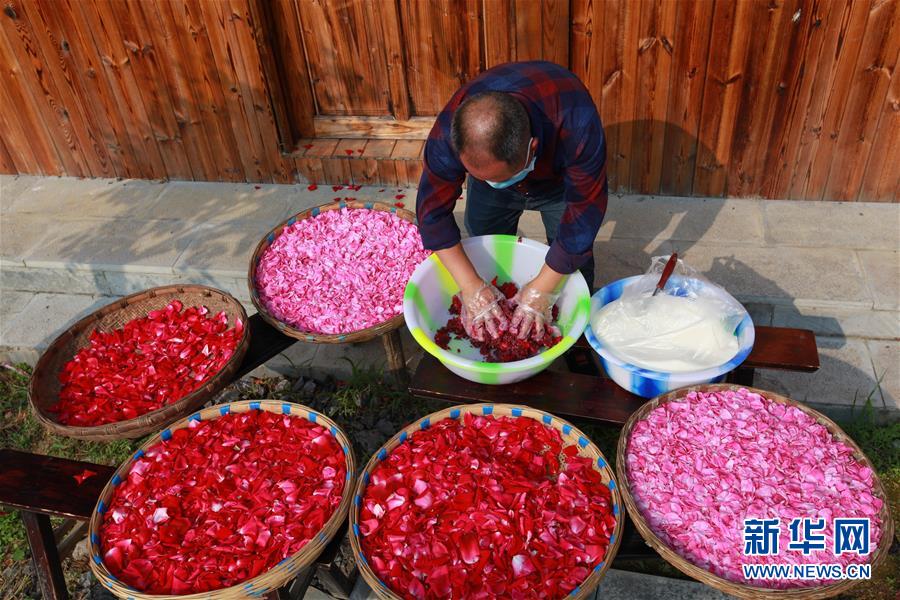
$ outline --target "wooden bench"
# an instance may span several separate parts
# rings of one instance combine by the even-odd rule
[[[602,373],[593,351],[582,336],[565,356],[569,365],[569,372],[546,370],[522,382],[501,386],[479,384],[457,376],[441,365],[438,360],[429,354],[421,360],[410,383],[409,390],[412,395],[440,400],[452,404],[486,402],[521,404],[569,418],[620,425],[647,400],[622,389]],[[755,369],[760,368],[812,372],[820,368],[814,333],[808,330],[758,326],[756,330],[756,338],[753,350],[743,364],[731,374],[729,380],[742,385],[752,385]]]

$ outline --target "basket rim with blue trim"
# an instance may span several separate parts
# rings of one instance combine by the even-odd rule
[[[400,430],[377,451],[371,457],[361,472],[356,484],[349,515],[349,535],[355,560],[362,576],[377,596],[385,600],[398,600],[402,598],[392,592],[374,573],[363,554],[359,537],[359,508],[372,470],[396,448],[415,436],[415,432],[447,419],[459,419],[468,414],[531,418],[559,431],[565,446],[576,445],[580,456],[590,457],[595,469],[601,473],[604,483],[610,488],[616,524],[603,560],[592,569],[588,577],[565,598],[570,599],[581,599],[590,597],[604,576],[615,556],[621,540],[624,523],[622,497],[615,479],[615,474],[600,450],[586,435],[569,422],[554,415],[524,405],[480,403],[454,406],[437,411],[419,419]]]
[[[417,227],[415,214],[411,211],[378,201],[347,201],[325,203],[302,211],[290,217],[272,229],[260,240],[250,258],[248,274],[248,284],[251,301],[262,318],[274,328],[285,335],[302,341],[314,343],[339,343],[364,342],[401,327],[404,323],[403,312],[383,322],[361,330],[338,334],[317,333],[303,330],[277,319],[268,309],[261,300],[256,286],[257,268],[261,257],[275,239],[281,235],[284,229],[301,220],[317,217],[323,211],[347,209],[366,209],[391,213]]]
[[[325,415],[306,406],[281,400],[262,399],[240,401],[208,407],[170,425],[146,441],[134,454],[121,464],[103,489],[90,519],[89,530],[90,567],[97,579],[117,597],[125,599],[166,600],[228,600],[240,598],[260,597],[288,583],[303,569],[311,565],[329,542],[340,530],[351,504],[355,487],[356,464],[351,441],[339,425]],[[335,437],[344,452],[347,476],[340,503],[319,533],[310,540],[295,554],[286,558],[264,573],[230,587],[193,594],[179,595],[148,594],[127,586],[110,573],[102,561],[101,533],[102,517],[108,505],[115,487],[127,477],[134,461],[140,458],[149,447],[171,437],[172,431],[187,427],[192,420],[207,420],[231,413],[244,413],[252,410],[262,410],[278,414],[287,414],[319,424]]]
[[[718,590],[737,597],[755,600],[775,600],[794,599],[815,600],[827,598],[840,594],[858,584],[860,580],[845,580],[821,586],[802,588],[776,589],[757,587],[728,580],[696,565],[676,552],[653,532],[635,501],[627,474],[626,463],[627,444],[634,426],[660,405],[681,399],[690,392],[718,392],[745,389],[778,403],[795,407],[808,414],[828,430],[835,439],[848,445],[854,450],[854,458],[872,470],[874,478],[873,493],[884,502],[879,515],[882,520],[882,537],[878,547],[870,555],[873,570],[886,558],[894,539],[894,527],[890,511],[890,502],[872,463],[855,442],[833,421],[821,413],[789,397],[753,387],[725,383],[688,386],[663,394],[647,402],[632,414],[622,429],[617,446],[616,470],[626,508],[633,524],[647,544],[659,553],[662,558],[687,575]]]

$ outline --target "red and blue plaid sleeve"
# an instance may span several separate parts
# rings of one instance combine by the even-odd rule
[[[459,103],[457,93],[438,117],[430,133],[425,146],[423,172],[420,180],[416,206],[418,224],[424,247],[430,250],[439,250],[452,247],[460,241],[461,235],[453,215],[453,211],[461,192],[466,173],[465,169],[453,150],[449,139],[450,123],[454,112]]]
[[[566,207],[555,239],[545,259],[546,264],[559,273],[568,274],[578,269],[590,258],[594,241],[604,218],[608,202],[608,192],[605,137],[599,116],[593,103],[589,101],[573,109],[561,128],[560,137],[565,156],[564,178]]]

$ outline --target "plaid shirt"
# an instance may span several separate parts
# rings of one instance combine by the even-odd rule
[[[455,110],[468,96],[485,91],[508,92],[523,103],[530,117],[532,136],[538,140],[536,167],[522,182],[510,188],[529,197],[564,186],[564,197],[567,204],[559,229],[545,260],[553,270],[565,274],[574,272],[590,258],[594,240],[603,220],[607,205],[606,145],[601,121],[589,92],[575,75],[561,66],[549,62],[534,61],[502,64],[482,73],[459,89],[438,116],[426,142],[424,166],[417,197],[418,225],[426,249],[437,250],[453,247],[461,240],[460,233],[452,214],[467,173],[451,144],[451,123]]]

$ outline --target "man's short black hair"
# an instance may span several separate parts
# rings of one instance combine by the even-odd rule
[[[515,168],[521,167],[525,160],[531,135],[531,130],[529,116],[523,104],[511,95],[503,92],[491,91],[475,94],[463,101],[454,114],[451,126],[451,142],[458,155],[468,148],[475,148],[488,151],[495,159],[503,161]]]

